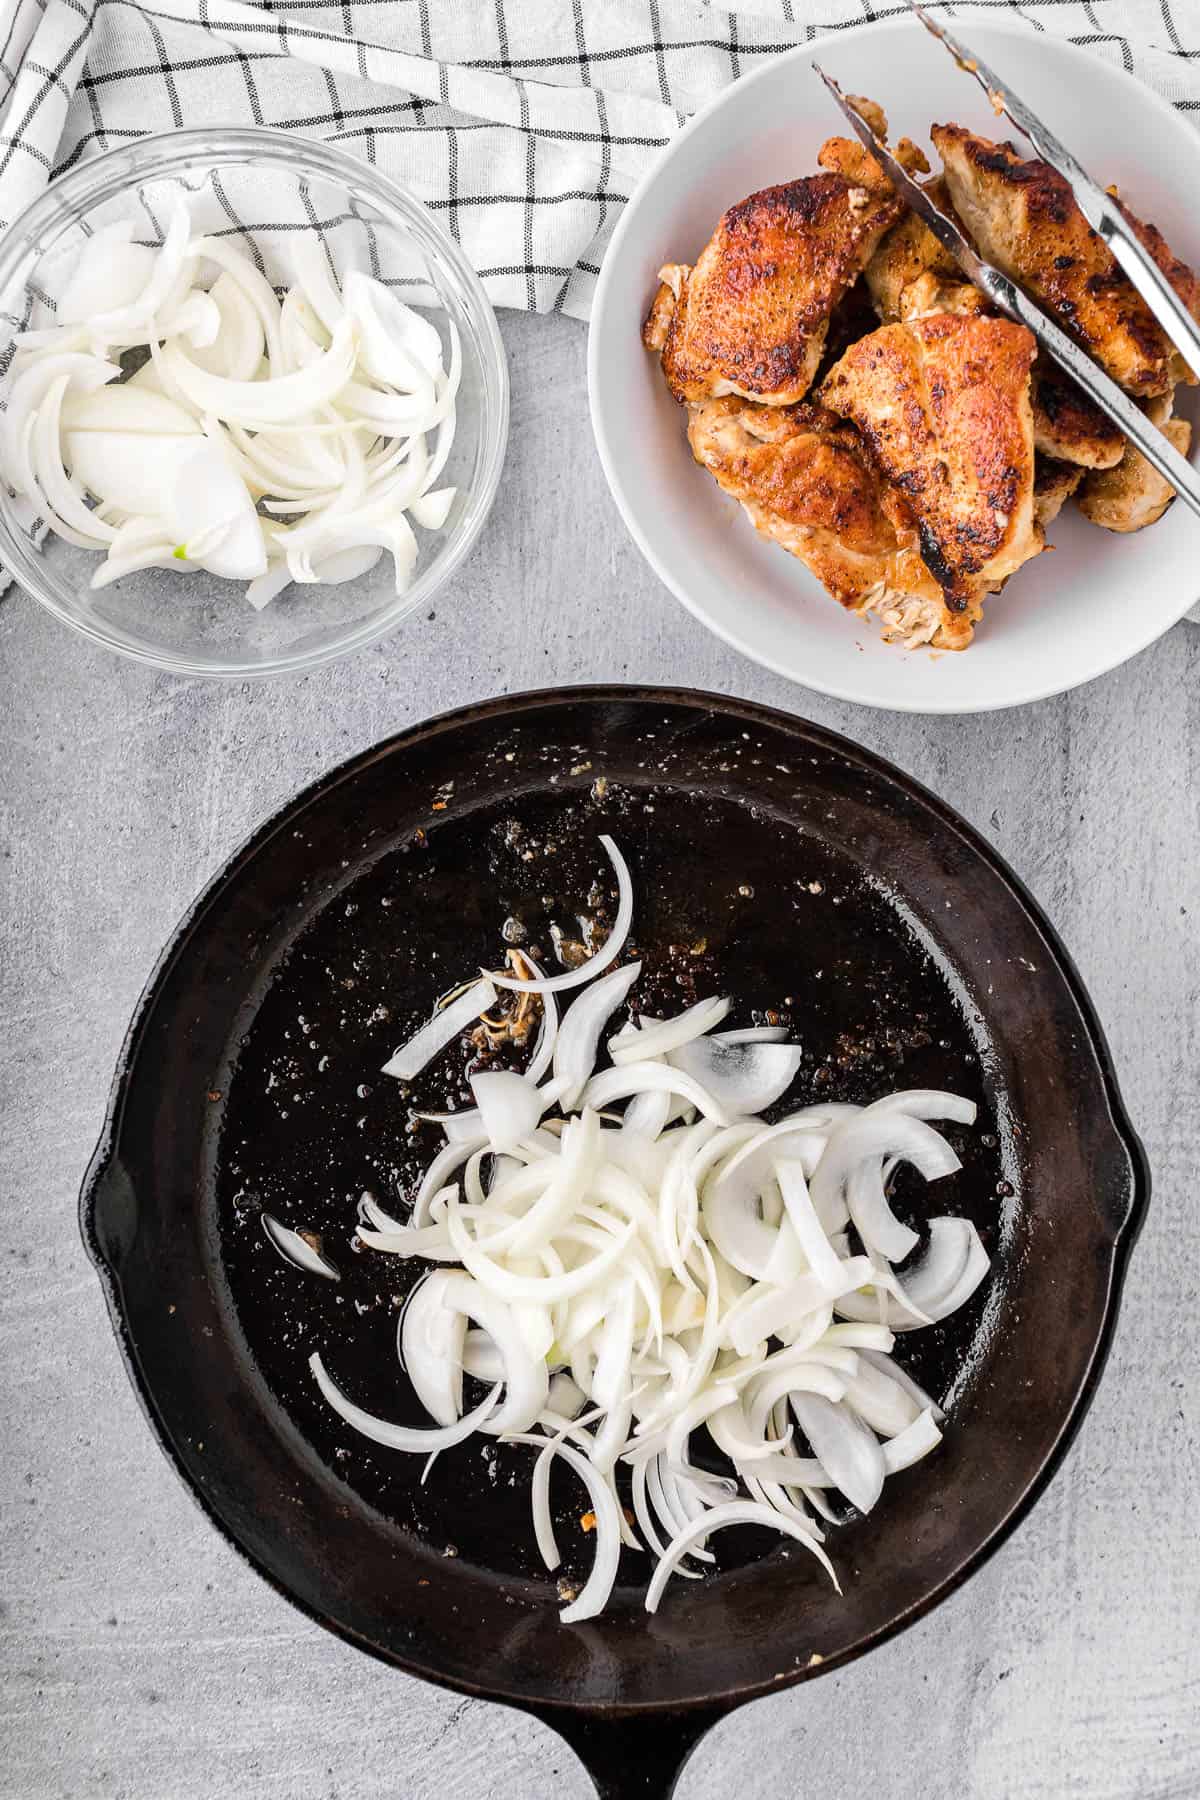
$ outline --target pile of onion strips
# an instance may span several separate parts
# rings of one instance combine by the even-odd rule
[[[834,1489],[863,1514],[876,1506],[886,1477],[921,1459],[940,1442],[941,1411],[891,1357],[896,1335],[944,1319],[971,1296],[989,1268],[974,1225],[958,1217],[932,1217],[924,1246],[888,1203],[892,1171],[906,1162],[932,1183],[954,1173],[960,1161],[930,1120],[974,1121],[974,1103],[940,1091],[899,1091],[862,1106],[821,1102],[766,1125],[760,1115],[781,1100],[796,1076],[801,1055],[780,1027],[725,1028],[731,1001],[714,995],[671,1019],[640,1018],[607,1036],[607,1067],[595,1070],[607,1024],[635,988],[641,964],[615,965],[630,931],[633,885],[615,843],[600,839],[617,875],[620,902],[612,933],[588,961],[550,977],[494,973],[471,985],[395,1054],[386,1072],[408,1080],[497,1000],[498,989],[534,992],[542,999],[541,1031],[526,1070],[474,1074],[474,1109],[440,1116],[447,1142],[428,1167],[408,1218],[399,1221],[364,1194],[358,1236],[372,1251],[434,1264],[409,1297],[398,1330],[401,1362],[433,1425],[420,1429],[374,1417],[350,1402],[316,1354],[310,1367],[324,1397],[345,1421],[377,1443],[430,1457],[474,1434],[533,1446],[532,1527],[548,1570],[561,1562],[548,1499],[552,1464],[563,1462],[584,1487],[597,1534],[593,1569],[562,1620],[588,1620],[608,1603],[623,1543],[654,1558],[644,1605],[654,1612],[671,1575],[700,1576],[712,1535],[728,1525],[760,1525],[797,1541],[838,1581],[822,1545]],[[722,1474],[692,1462],[690,1442],[702,1426],[726,1465]],[[464,1375],[489,1384],[485,1398],[464,1413]],[[636,1530],[618,1500],[618,1469],[627,1470]],[[560,1018],[558,999],[581,989]]]
[[[317,236],[301,233],[291,251],[296,283],[281,296],[250,259],[223,239],[193,235],[186,206],[178,202],[159,249],[134,242],[129,220],[105,226],[89,238],[56,305],[55,324],[17,334],[0,445],[3,476],[49,528],[75,546],[105,553],[91,581],[95,589],[150,566],[247,582],[247,599],[260,609],[291,583],[343,583],[368,572],[386,549],[393,557],[397,592],[406,590],[419,555],[413,524],[435,531],[446,525],[456,490],[437,486],[451,449],[463,358],[454,322],[448,321],[449,363],[436,327],[373,277],[352,269],[338,286]],[[136,350],[149,355],[132,375],[120,360]]]

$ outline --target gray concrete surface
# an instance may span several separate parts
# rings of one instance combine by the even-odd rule
[[[76,1188],[97,1134],[119,1042],[148,968],[185,905],[257,821],[330,765],[411,721],[480,696],[541,683],[644,678],[760,697],[847,732],[915,774],[957,806],[1016,864],[1073,950],[1106,1024],[1132,1114],[1148,1145],[1158,1189],[1132,1268],[1112,1363],[1075,1450],[1027,1524],[976,1579],[922,1624],[846,1672],[747,1708],[714,1731],[680,1783],[681,1800],[1009,1800],[1194,1800],[1200,1793],[1200,1687],[1196,1350],[1198,1104],[1200,629],[1180,628],[1130,666],[1079,693],[1012,714],[961,720],[890,717],[826,701],[765,674],[703,633],[640,562],[608,499],[586,424],[583,329],[562,320],[506,319],[515,408],[507,483],[484,540],[437,612],[369,653],[301,681],[241,687],[180,683],[87,648],[17,594],[0,605],[0,804],[3,820],[0,998],[0,1342],[0,1795],[17,1800],[487,1800],[584,1800],[590,1789],[578,1764],[544,1727],[384,1671],[306,1622],[236,1559],[199,1515],[152,1442],[126,1382],[75,1227]]]

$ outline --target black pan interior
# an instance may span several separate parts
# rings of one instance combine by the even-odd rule
[[[950,815],[841,741],[775,715],[683,697],[614,695],[506,702],[425,729],[332,777],[252,845],[202,905],[161,977],[137,1034],[95,1222],[145,1390],[174,1453],[229,1531],[286,1590],[337,1629],[422,1673],[519,1699],[627,1706],[682,1704],[767,1685],[851,1653],[912,1615],[960,1575],[1037,1479],[1088,1380],[1107,1314],[1116,1238],[1129,1210],[1133,1168],[1076,988],[1020,894]],[[471,1444],[442,1456],[422,1486],[419,1461],[367,1445],[324,1407],[305,1366],[315,1348],[354,1398],[373,1411],[418,1422],[394,1349],[398,1308],[419,1269],[355,1247],[356,1202],[364,1188],[399,1210],[440,1139],[414,1112],[468,1102],[466,1053],[449,1053],[408,1093],[378,1069],[445,989],[499,956],[507,936],[548,951],[551,928],[612,910],[612,884],[596,838],[615,836],[634,870],[640,1005],[656,1013],[716,991],[736,995],[736,1023],[783,1020],[805,1048],[790,1106],[815,1098],[866,1099],[897,1086],[947,1086],[980,1102],[980,1124],[953,1135],[965,1167],[933,1194],[914,1182],[903,1201],[974,1217],[994,1258],[994,1280],[951,1324],[903,1342],[912,1372],[951,1403],[952,1427],[939,1454],[889,1484],[878,1513],[832,1534],[844,1599],[799,1551],[752,1532],[717,1539],[719,1571],[701,1583],[674,1582],[656,1619],[641,1611],[645,1560],[627,1553],[610,1616],[582,1629],[557,1625],[558,1586],[537,1559],[527,1508],[528,1450]],[[335,1286],[287,1267],[262,1235],[261,1210],[319,1235],[343,1277]],[[584,1577],[592,1550],[570,1476],[555,1485],[566,1581]]]

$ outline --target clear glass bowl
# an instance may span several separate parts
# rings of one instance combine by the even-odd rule
[[[391,556],[385,554],[368,574],[338,585],[292,585],[258,613],[246,602],[243,585],[207,575],[149,568],[95,592],[88,586],[99,557],[51,535],[36,546],[5,483],[0,480],[0,562],[30,594],[58,618],[97,643],[155,666],[183,674],[238,678],[307,670],[377,641],[432,597],[458,566],[479,533],[494,498],[505,451],[508,422],[508,371],[494,314],[475,272],[424,206],[370,166],[319,142],[264,129],[187,130],[145,139],[107,154],[59,177],[0,239],[0,344],[7,353],[17,326],[43,309],[42,296],[58,291],[90,228],[133,214],[140,240],[156,244],[173,195],[185,197],[197,232],[204,231],[254,250],[277,288],[293,280],[287,252],[297,233],[320,230],[337,273],[356,266],[396,283],[396,291],[431,317],[447,343],[447,320],[454,320],[462,343],[463,368],[453,449],[440,483],[459,490],[446,527],[436,532],[417,529],[421,554],[408,591],[396,594]]]

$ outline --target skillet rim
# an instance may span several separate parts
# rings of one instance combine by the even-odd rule
[[[1009,864],[958,811],[897,765],[844,735],[780,708],[696,689],[636,684],[604,683],[528,690],[459,706],[403,728],[316,777],[257,826],[228,857],[185,910],[153,965],[122,1040],[99,1139],[83,1177],[78,1204],[79,1229],[86,1252],[96,1271],[125,1370],[153,1436],[194,1502],[243,1561],[300,1612],[344,1641],[408,1675],[477,1698],[516,1707],[561,1728],[571,1742],[570,1723],[694,1718],[698,1732],[739,1705],[844,1667],[916,1623],[965,1584],[1011,1536],[1046,1490],[1074,1441],[1092,1403],[1110,1351],[1131,1251],[1144,1222],[1152,1188],[1147,1154],[1125,1108],[1106,1035],[1075,963],[1041,906]],[[1042,941],[1077,1010],[1112,1131],[1129,1162],[1129,1193],[1125,1215],[1116,1229],[1103,1232],[1108,1264],[1103,1306],[1083,1378],[1042,1462],[1006,1514],[943,1581],[877,1629],[818,1663],[766,1675],[759,1681],[682,1700],[594,1703],[539,1695],[536,1701],[484,1681],[473,1682],[433,1672],[416,1657],[378,1644],[305,1601],[243,1544],[189,1473],[143,1373],[125,1316],[120,1279],[100,1246],[95,1217],[105,1176],[118,1157],[121,1130],[143,1036],[152,1019],[160,991],[220,892],[284,827],[291,828],[312,803],[355,779],[361,769],[431,735],[542,710],[582,705],[678,706],[733,716],[739,723],[797,735],[889,782],[932,813],[1000,883]]]

